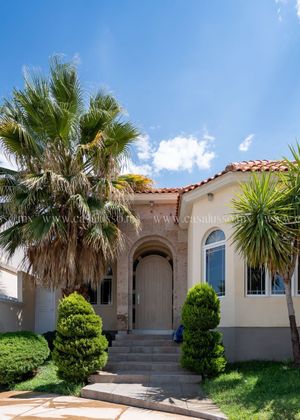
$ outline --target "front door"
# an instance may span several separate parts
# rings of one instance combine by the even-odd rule
[[[172,329],[172,268],[167,258],[157,255],[150,255],[143,258],[138,264],[136,270],[136,313],[135,328],[140,329],[156,329],[160,330],[167,329]]]

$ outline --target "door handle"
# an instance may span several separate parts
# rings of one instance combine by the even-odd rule
[[[140,294],[137,294],[137,303],[139,306],[140,302]]]

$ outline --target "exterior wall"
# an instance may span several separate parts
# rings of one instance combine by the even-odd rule
[[[123,224],[122,229],[128,240],[124,249],[118,258],[117,267],[117,326],[118,330],[125,330],[132,329],[132,278],[133,272],[132,270],[134,255],[139,248],[145,246],[149,243],[160,245],[169,249],[172,255],[173,263],[173,326],[177,327],[180,321],[181,307],[185,298],[187,289],[187,232],[182,230],[174,223],[174,219],[176,211],[176,202],[169,204],[164,204],[154,203],[149,200],[149,204],[141,204],[134,207],[141,220],[141,228],[138,233],[129,225]]]
[[[237,175],[235,184],[221,187],[213,191],[214,197],[210,202],[206,194],[194,202],[191,214],[191,218],[188,229],[189,234],[188,239],[189,258],[188,287],[204,280],[203,272],[204,266],[204,260],[203,245],[208,233],[218,227],[224,231],[226,238],[225,263],[225,297],[220,297],[221,305],[221,319],[220,328],[223,333],[227,354],[230,360],[269,359],[279,360],[291,356],[291,350],[289,334],[289,323],[285,295],[269,296],[246,296],[246,282],[245,263],[231,242],[232,229],[227,220],[231,211],[230,202],[237,192],[239,179]],[[300,322],[300,296],[293,296],[297,321]]]
[[[14,299],[7,297],[0,298],[0,332],[16,331],[23,330],[34,330],[35,318],[35,290],[31,277],[22,272],[18,272],[16,281],[20,284],[22,284],[19,297]]]

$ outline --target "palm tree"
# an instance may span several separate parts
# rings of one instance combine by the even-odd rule
[[[233,240],[238,250],[251,267],[265,267],[273,274],[278,273],[284,280],[285,291],[291,335],[294,364],[300,367],[300,344],[291,290],[291,281],[299,253],[300,235],[299,223],[296,221],[299,217],[300,167],[300,149],[297,144],[297,149],[290,148],[296,161],[291,162],[286,159],[285,163],[289,170],[285,173],[278,176],[273,176],[264,174],[260,177],[254,175],[249,183],[241,184],[241,191],[233,201],[234,212],[232,221],[233,227]]]
[[[50,63],[50,73],[48,78],[36,73],[24,74],[24,90],[14,90],[11,99],[5,100],[0,109],[0,146],[7,156],[16,163],[17,170],[0,168],[0,203],[1,224],[0,243],[10,258],[20,247],[24,252],[24,263],[29,271],[43,286],[54,288],[60,287],[75,288],[86,282],[94,286],[105,273],[108,264],[114,260],[124,240],[119,224],[120,220],[138,227],[139,221],[130,208],[130,200],[135,184],[131,177],[120,177],[120,172],[129,155],[130,147],[139,134],[132,124],[124,120],[121,107],[111,95],[99,92],[87,101],[79,81],[76,67],[71,63],[65,63],[55,56]],[[149,186],[148,178],[144,183]]]

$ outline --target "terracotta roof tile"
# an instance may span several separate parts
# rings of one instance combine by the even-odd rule
[[[276,160],[249,160],[251,161],[233,162],[226,166],[224,170],[198,183],[186,186],[180,189],[177,201],[177,208],[176,213],[178,217],[179,214],[181,200],[181,197],[183,194],[198,188],[219,177],[227,173],[232,172],[268,172],[272,171],[277,172],[283,172],[288,170],[287,166],[284,163],[284,161]]]
[[[150,194],[167,193],[176,193],[180,192],[182,188],[153,188],[143,191],[139,191],[135,193],[137,194]]]
[[[198,188],[223,175],[230,172],[268,172],[272,171],[277,172],[283,172],[288,170],[287,166],[284,163],[284,161],[276,160],[249,160],[251,161],[233,162],[226,166],[224,170],[198,183],[176,188],[153,188],[143,191],[136,192],[136,194],[150,194],[173,193],[178,193],[176,214],[179,215],[180,206],[182,194],[189,192]]]

